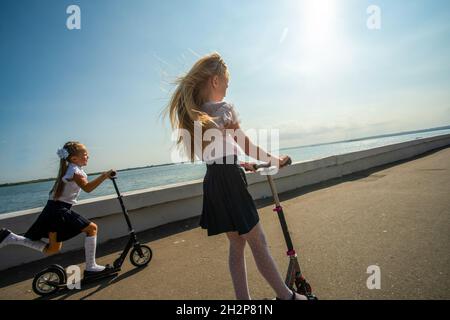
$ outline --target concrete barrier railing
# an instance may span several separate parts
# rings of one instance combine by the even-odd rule
[[[283,192],[324,181],[385,164],[412,157],[443,146],[450,145],[450,134],[420,139],[375,148],[296,163],[279,171],[275,178],[278,191]],[[201,215],[202,197],[202,179],[187,182],[123,193],[125,204],[129,212],[136,231],[142,231],[169,223]],[[111,195],[80,201],[73,209],[99,225],[98,243],[127,235],[127,229],[120,210],[120,206],[115,195]],[[44,258],[45,256],[26,248],[9,246],[0,250],[0,270]],[[0,215],[0,227],[8,228],[17,233],[24,233],[41,212],[42,208],[14,212]],[[265,176],[257,174],[248,174],[247,178],[250,192],[255,200],[272,195]],[[84,236],[80,235],[64,243],[62,252],[83,248]]]

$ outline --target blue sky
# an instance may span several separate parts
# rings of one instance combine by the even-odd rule
[[[78,140],[86,144],[92,157],[86,172],[170,162],[171,132],[167,122],[163,123],[159,116],[174,87],[170,84],[177,76],[187,71],[199,56],[215,51],[222,54],[230,69],[231,78],[227,99],[235,104],[245,129],[280,129],[281,147],[302,145],[395,132],[450,125],[450,1],[352,1],[246,0],[144,1],[94,0],[84,1],[42,0],[3,0],[0,15],[0,148],[0,183],[55,176],[58,162],[55,152],[66,140]],[[67,30],[66,25],[66,8],[74,3],[81,8],[81,30]],[[369,30],[365,24],[369,16],[365,10],[373,3],[381,8],[381,30]]]

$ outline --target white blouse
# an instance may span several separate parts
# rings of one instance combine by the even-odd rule
[[[56,200],[68,203],[73,205],[77,203],[77,199],[81,191],[81,189],[73,179],[74,174],[82,175],[87,179],[87,175],[82,168],[72,163],[69,163],[67,170],[65,174],[62,178],[64,185],[63,191],[58,199],[54,199],[53,192],[50,196],[50,200]]]
[[[208,102],[202,105],[202,111],[213,117],[218,117],[215,119],[216,127],[221,133],[223,139],[211,139],[211,143],[208,144],[203,151],[203,156],[196,154],[198,158],[208,163],[227,156],[239,155],[241,152],[240,148],[230,133],[227,133],[225,127],[231,124],[236,124],[240,123],[237,112],[232,104],[224,101],[219,102]],[[207,135],[204,135],[203,140],[210,141],[204,137]],[[196,150],[202,150],[201,147]],[[195,142],[199,144],[197,140]]]

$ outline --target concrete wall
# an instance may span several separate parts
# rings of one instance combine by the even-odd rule
[[[412,157],[443,146],[450,145],[450,134],[426,138],[374,148],[315,160],[296,163],[279,171],[275,178],[277,188],[280,193],[286,191],[328,180],[381,165]],[[172,222],[194,217],[200,215],[202,203],[202,179],[194,181],[124,193],[124,202],[130,214],[133,225],[136,231],[142,231]],[[75,211],[98,224],[99,228],[98,243],[109,240],[127,235],[127,228],[122,216],[119,203],[115,196],[111,195],[82,201],[74,207]],[[0,227],[8,228],[19,234],[24,234],[35,220],[43,208],[37,208],[0,215]],[[44,256],[28,248],[8,246],[0,249],[0,270],[25,263],[44,258]],[[271,196],[270,189],[267,183],[266,177],[258,174],[248,174],[247,178],[250,192],[255,199]],[[64,243],[62,252],[83,248],[84,235],[80,235]],[[120,178],[118,184],[120,189]]]

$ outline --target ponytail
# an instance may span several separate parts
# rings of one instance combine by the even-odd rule
[[[50,192],[50,195],[53,191],[54,193],[53,197],[55,200],[57,199],[61,196],[64,186],[62,179],[66,172],[68,167],[68,163],[65,159],[61,159],[57,178],[56,179],[55,183],[52,188]]]
[[[69,162],[71,157],[77,155],[80,151],[85,150],[85,146],[79,142],[75,141],[68,141],[61,150],[60,148],[57,153],[60,158],[60,163],[57,177],[55,182],[52,188],[48,194],[53,194],[53,199],[56,200],[60,197],[63,192],[64,188],[64,183],[62,179],[67,171]]]

